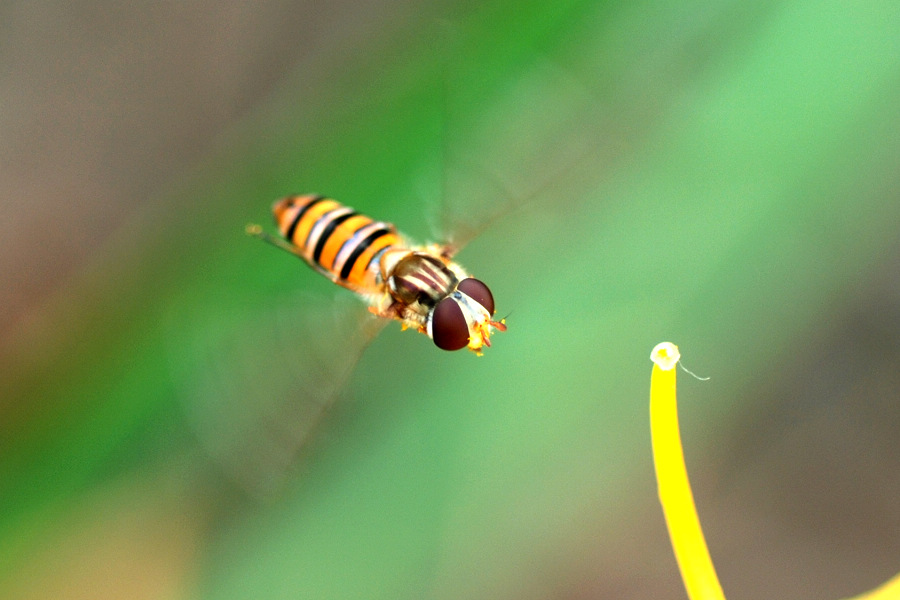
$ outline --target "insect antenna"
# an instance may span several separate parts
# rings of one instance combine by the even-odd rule
[[[275,237],[266,232],[258,224],[248,224],[245,228],[245,234],[255,237],[275,247],[306,260],[297,247],[290,244],[284,240]]]

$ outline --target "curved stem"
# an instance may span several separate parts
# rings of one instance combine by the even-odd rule
[[[676,345],[662,342],[653,349],[650,359],[655,363],[651,375],[650,412],[653,452],[659,495],[674,551],[688,595],[691,600],[724,600],[724,595],[714,569],[696,511],[684,461],[677,416],[676,375],[675,367],[681,358]],[[900,573],[877,588],[848,600],[900,600]]]
[[[848,600],[896,600],[900,599],[900,574],[898,574],[877,588],[868,592]]]
[[[712,563],[696,511],[685,465],[678,424],[676,393],[676,373],[674,368],[679,358],[677,347],[671,344],[666,345],[660,344],[655,348],[650,358],[655,362],[651,377],[650,411],[653,452],[659,495],[674,551],[688,595],[691,600],[724,600],[724,595]]]

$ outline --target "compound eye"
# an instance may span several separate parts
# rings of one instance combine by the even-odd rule
[[[450,297],[446,297],[437,304],[432,315],[432,337],[435,345],[444,350],[458,350],[468,345],[469,333],[465,317],[457,301]]]
[[[483,306],[488,312],[490,316],[494,313],[494,302],[492,294],[488,287],[482,281],[472,278],[463,279],[456,288]]]

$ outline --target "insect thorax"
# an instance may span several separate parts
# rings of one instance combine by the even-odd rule
[[[395,302],[425,317],[436,304],[455,290],[460,278],[449,265],[440,258],[424,251],[396,251],[383,257],[382,266],[388,290]]]

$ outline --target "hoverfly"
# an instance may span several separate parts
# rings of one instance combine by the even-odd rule
[[[391,319],[429,336],[440,349],[452,350],[467,348],[479,355],[494,332],[506,330],[504,319],[494,320],[494,299],[490,289],[453,261],[453,256],[491,220],[483,218],[475,230],[456,227],[448,244],[416,245],[400,234],[393,225],[368,218],[331,199],[313,195],[292,195],[273,203],[273,214],[280,236],[269,235],[256,225],[249,225],[246,232],[301,258],[319,273],[365,300],[371,314],[364,311],[349,293],[330,298],[310,297],[299,290],[290,297],[239,304],[218,301],[199,314],[169,318],[174,323],[191,322],[192,337],[179,332],[179,353],[191,357],[174,377],[183,384],[188,418],[206,455],[233,481],[252,496],[263,499],[279,491],[342,392],[364,350]],[[261,351],[247,339],[262,339],[264,346],[278,348],[273,352]],[[313,340],[298,344],[298,337]]]
[[[173,376],[186,402],[188,418],[205,453],[227,477],[255,497],[268,497],[283,485],[347,386],[365,349],[385,324],[395,320],[428,336],[440,348],[449,350],[467,348],[479,355],[495,333],[506,329],[504,319],[495,319],[493,292],[453,260],[459,250],[511,213],[546,197],[545,191],[563,184],[568,191],[594,174],[584,166],[599,152],[592,130],[580,125],[575,132],[563,118],[536,150],[517,154],[495,172],[467,163],[462,181],[467,193],[442,191],[436,231],[442,243],[418,245],[401,235],[393,225],[368,218],[331,199],[314,195],[291,195],[274,203],[273,213],[280,236],[267,234],[258,225],[247,226],[247,232],[302,259],[313,269],[354,294],[337,293],[335,298],[300,296],[306,292],[295,290],[287,297],[273,298],[268,290],[256,290],[253,299],[241,296],[211,299],[190,315],[170,319],[174,324],[191,323],[177,330],[178,370]],[[354,295],[364,299],[370,311],[361,310]],[[497,175],[514,171],[515,181]]]
[[[283,239],[272,237],[255,225],[247,226],[248,233],[300,257],[314,269],[335,283],[353,291],[369,304],[369,311],[379,317],[401,321],[404,329],[412,328],[430,337],[438,348],[451,351],[466,347],[478,355],[488,346],[493,330],[506,331],[505,320],[493,320],[495,307],[492,293],[486,284],[472,277],[451,258],[457,249],[449,245],[415,245],[397,232],[394,225],[373,220],[332,199],[317,195],[292,195],[276,201],[272,209],[275,222]]]

